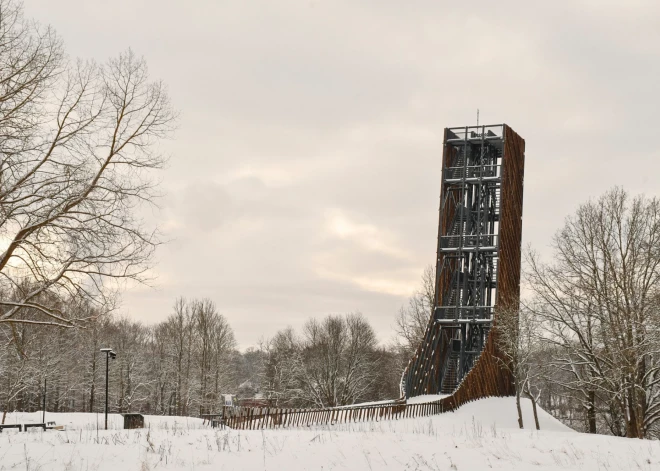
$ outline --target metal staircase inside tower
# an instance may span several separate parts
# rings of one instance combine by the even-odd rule
[[[443,377],[440,392],[442,394],[451,394],[456,388],[458,380],[459,352],[451,352],[447,362],[447,366]]]
[[[500,171],[503,152],[503,132],[484,128],[475,130],[466,128],[449,129],[446,141],[450,155],[449,166],[443,169],[443,186],[441,206],[441,215],[452,215],[451,220],[439,235],[437,272],[438,279],[447,280],[442,293],[436,293],[435,323],[439,323],[451,345],[451,350],[446,356],[440,372],[440,391],[444,394],[451,394],[471,367],[483,348],[490,325],[497,286],[498,252],[499,248],[498,227],[500,208]]]

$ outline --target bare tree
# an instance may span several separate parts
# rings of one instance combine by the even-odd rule
[[[660,255],[660,200],[641,196],[633,198],[621,188],[614,188],[598,199],[581,205],[573,216],[568,217],[563,228],[555,235],[553,242],[553,263],[543,263],[538,255],[530,251],[527,255],[530,285],[538,300],[536,314],[541,317],[546,341],[556,346],[554,364],[568,373],[572,379],[564,387],[583,391],[584,405],[592,416],[590,428],[595,433],[595,396],[600,395],[617,404],[625,423],[626,436],[644,438],[660,419]]]
[[[0,404],[3,410],[2,419],[0,423],[4,424],[11,403],[20,394],[30,386],[30,377],[34,376],[35,371],[30,363],[26,352],[29,348],[29,344],[30,337],[24,328],[13,326],[11,330],[5,329],[0,330],[2,345],[0,349]]]
[[[233,376],[232,368],[234,365],[233,357],[236,347],[236,343],[233,330],[224,316],[216,312],[216,320],[213,335],[211,369],[211,382],[212,400],[211,407],[219,411],[223,403],[222,394],[229,392],[229,388],[233,385]]]
[[[141,403],[148,397],[148,393],[155,379],[149,370],[149,362],[145,361],[147,354],[147,342],[149,338],[149,329],[142,324],[124,317],[118,319],[113,326],[112,344],[118,355],[113,368],[114,376],[113,382],[117,385],[116,403],[119,412],[133,412],[135,404]]]
[[[271,399],[280,405],[299,406],[332,407],[352,404],[358,401],[372,398],[374,394],[374,385],[379,375],[377,366],[384,363],[377,348],[375,333],[366,319],[359,313],[342,316],[328,316],[322,320],[311,319],[304,325],[302,335],[298,335],[290,328],[281,331],[262,346],[265,358],[263,388]]]
[[[408,305],[401,307],[395,321],[395,329],[407,352],[409,358],[417,348],[424,336],[425,331],[433,313],[435,298],[435,269],[432,265],[428,265],[423,271],[420,288],[409,298]]]
[[[300,379],[304,374],[304,365],[300,340],[292,328],[289,327],[276,333],[273,338],[261,343],[260,348],[265,358],[265,364],[261,379],[262,387],[270,401],[279,406],[296,406],[302,404],[308,404]]]
[[[358,313],[345,316],[328,316],[322,322],[312,319],[305,324],[302,348],[304,367],[301,382],[310,402],[320,406],[335,406],[351,404],[362,398],[378,375],[374,369],[375,359],[376,338],[373,329],[362,315]]]
[[[145,61],[129,51],[101,66],[91,63],[66,61],[58,38],[53,31],[23,20],[21,5],[11,0],[0,0],[0,214],[0,235],[9,241],[0,254],[0,289],[5,293],[0,302],[5,308],[0,315],[0,322],[26,322],[70,327],[76,322],[69,312],[58,308],[70,299],[85,299],[96,308],[109,304],[120,280],[146,281],[148,263],[159,240],[156,231],[145,228],[135,214],[139,204],[151,202],[156,195],[150,171],[162,167],[163,159],[155,147],[158,141],[170,134],[175,116],[163,84],[149,80]],[[41,318],[21,319],[17,314],[23,308],[31,308],[40,313]],[[39,296],[47,292],[60,302],[42,303]]]
[[[191,387],[190,389],[192,355],[193,323],[192,313],[189,304],[185,299],[180,297],[175,301],[173,314],[169,316],[164,325],[166,333],[166,338],[169,339],[169,349],[173,362],[174,375],[175,381],[173,394],[174,410],[176,415],[183,415],[187,413],[190,403]]]
[[[531,400],[536,429],[540,429],[537,410],[538,391],[533,392],[535,388],[534,379],[539,376],[539,371],[534,361],[534,356],[540,349],[538,342],[538,327],[532,312],[524,308],[516,308],[506,309],[498,308],[497,323],[493,326],[497,334],[495,337],[498,347],[503,356],[500,360],[502,364],[512,375],[515,387],[518,422],[520,429],[524,427],[520,400],[521,396],[525,396]]]
[[[229,353],[235,348],[236,344],[233,331],[223,316],[219,314],[213,302],[209,298],[192,302],[192,309],[196,350],[196,365],[198,369],[199,403],[200,413],[209,413],[212,409],[220,406],[220,392],[227,384],[227,368],[230,364]]]
[[[151,398],[153,401],[155,409],[158,413],[171,415],[169,408],[174,397],[172,388],[175,378],[167,326],[165,323],[161,323],[149,329],[150,338],[148,342],[148,363],[150,366],[150,373],[154,376],[154,380],[151,386]]]
[[[225,376],[226,368],[229,364],[229,354],[235,347],[233,332],[224,317],[218,313],[214,303],[208,298],[193,302],[192,307],[195,337],[197,341],[197,363],[199,378],[199,402],[200,413],[209,412],[220,405],[220,390],[228,383]]]
[[[24,18],[22,4],[13,0],[0,0],[0,131],[0,154],[10,156],[27,152],[39,144],[40,129],[45,121],[40,114],[49,105],[51,89],[64,72],[62,43],[51,28],[40,26]],[[7,163],[3,161],[0,170],[4,178],[5,171],[11,172],[12,162]]]

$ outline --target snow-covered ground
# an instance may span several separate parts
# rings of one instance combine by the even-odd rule
[[[112,414],[110,424],[113,430],[96,432],[97,414],[47,414],[46,418],[68,426],[64,432],[35,430],[25,433],[6,431],[0,434],[0,470],[59,471],[234,470],[481,470],[495,469],[510,470],[660,470],[660,442],[578,434],[540,410],[541,432],[534,431],[530,403],[523,403],[526,430],[518,430],[514,401],[510,398],[490,398],[465,405],[456,412],[426,418],[285,430],[245,431],[213,430],[203,426],[201,419],[146,416],[149,429],[120,431],[121,417]],[[40,414],[9,414],[7,423],[40,421]],[[98,415],[99,427],[103,425],[103,415]]]

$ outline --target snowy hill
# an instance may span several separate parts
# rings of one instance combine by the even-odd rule
[[[525,430],[518,430],[515,403],[512,398],[489,398],[465,405],[456,412],[423,418],[287,430],[244,431],[212,430],[203,426],[200,419],[191,418],[146,416],[148,430],[119,431],[121,416],[111,415],[111,425],[115,430],[96,432],[97,414],[47,414],[47,419],[68,425],[65,432],[39,431],[24,433],[6,431],[0,434],[0,469],[113,471],[120,470],[315,470],[531,470],[660,470],[660,443],[576,433],[539,409],[541,432],[535,432],[530,402],[523,402]],[[9,414],[7,423],[41,420],[40,413],[30,414]]]

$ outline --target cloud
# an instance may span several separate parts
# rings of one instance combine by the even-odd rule
[[[358,217],[338,208],[332,208],[325,211],[323,231],[320,236],[322,243],[313,256],[314,273],[322,279],[354,285],[361,290],[401,297],[409,296],[414,290],[416,282],[412,282],[410,266],[415,264],[414,257],[398,243],[396,235],[387,230],[366,222],[360,222]]]
[[[326,211],[326,227],[330,235],[357,245],[360,249],[365,250],[379,252],[388,256],[400,259],[405,259],[410,256],[405,250],[397,246],[393,235],[371,224],[354,222],[340,209],[330,209]]]
[[[355,272],[335,272],[320,266],[317,270],[317,274],[324,279],[337,281],[351,284],[360,289],[360,290],[404,298],[410,296],[418,287],[417,281],[408,276],[396,278],[390,277],[378,277],[383,275],[376,274],[372,275],[367,274],[363,275],[356,275]]]

